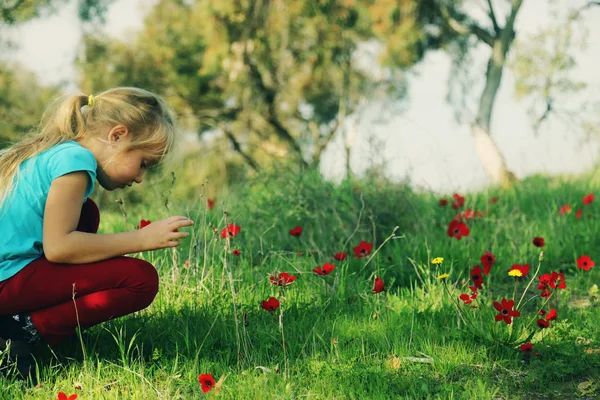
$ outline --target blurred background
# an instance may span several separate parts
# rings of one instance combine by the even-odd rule
[[[34,128],[46,107],[58,95],[75,92],[94,94],[115,86],[140,86],[163,95],[178,115],[183,138],[176,157],[179,178],[190,191],[210,180],[213,194],[229,184],[275,168],[313,167],[335,183],[349,177],[376,176],[440,193],[474,191],[494,184],[507,186],[530,175],[580,174],[598,169],[600,119],[600,2],[583,0],[79,0],[0,0],[0,148]]]

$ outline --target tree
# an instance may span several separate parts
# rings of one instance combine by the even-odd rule
[[[49,15],[57,11],[58,8],[65,5],[70,0],[3,0],[0,6],[0,25],[5,24],[12,25],[24,22],[42,16]],[[78,10],[79,16],[83,21],[102,20],[108,6],[113,0],[77,0],[79,5]]]

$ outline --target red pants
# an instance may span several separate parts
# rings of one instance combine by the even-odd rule
[[[153,302],[158,290],[158,273],[150,263],[139,259],[127,257],[118,257],[98,262],[86,264],[62,264],[50,262],[43,256],[28,265],[12,277],[0,283],[0,316],[9,316],[21,313],[28,313],[37,330],[49,345],[54,346],[75,333],[75,327],[87,328],[102,322],[129,314],[145,308]],[[89,198],[83,207],[77,231],[96,233],[99,225],[99,212],[95,203]],[[73,290],[75,294],[75,303],[73,299]]]

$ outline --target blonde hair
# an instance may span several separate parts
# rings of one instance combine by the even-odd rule
[[[170,109],[162,99],[153,93],[143,89],[128,87],[121,87],[108,90],[95,96],[87,96],[82,94],[69,96],[61,102],[56,101],[45,114],[41,122],[39,131],[26,137],[6,149],[0,151],[0,207],[8,197],[13,185],[18,183],[19,167],[23,162],[56,145],[68,141],[78,141],[90,135],[98,135],[102,129],[122,125],[126,126],[132,133],[132,140],[126,150],[141,149],[147,152],[149,157],[161,161],[173,148],[176,127]],[[57,109],[52,110],[58,104]]]

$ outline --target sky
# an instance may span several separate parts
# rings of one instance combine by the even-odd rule
[[[437,51],[430,52],[411,74],[409,96],[403,103],[403,112],[396,107],[367,106],[354,120],[356,139],[351,158],[352,171],[360,175],[371,164],[383,166],[389,178],[400,180],[408,178],[413,185],[439,192],[468,192],[483,188],[490,183],[476,154],[468,122],[457,122],[446,98],[450,73],[450,59],[445,53]],[[553,174],[578,174],[589,170],[600,161],[600,146],[593,142],[584,142],[564,125],[554,121],[535,136],[528,113],[528,102],[517,101],[514,95],[514,79],[510,71],[506,69],[492,116],[492,135],[505,157],[508,167],[520,178],[540,173]],[[19,62],[35,72],[43,83],[65,82],[70,91],[78,91],[74,82],[75,72],[71,63],[77,52],[81,37],[81,26],[77,19],[75,4],[71,3],[54,16],[32,21],[21,25],[9,33],[20,47],[7,57]],[[592,88],[586,96],[592,96],[600,91],[600,6],[587,11],[583,23],[589,31],[587,49],[576,54],[577,69],[573,74]],[[111,35],[125,40],[143,25],[142,17],[153,1],[135,0],[116,0],[108,11],[106,29]],[[515,25],[518,38],[527,39],[551,22],[549,0],[525,0]],[[343,142],[341,135],[325,151],[321,169],[324,176],[336,180],[342,177],[344,172]],[[481,46],[475,54],[473,65],[473,76],[478,79],[471,102],[477,101],[481,90],[489,50]],[[376,62],[373,56],[365,54],[366,62]],[[485,2],[481,0],[470,0],[473,4]],[[586,97],[574,101],[591,99]]]

